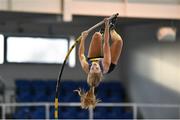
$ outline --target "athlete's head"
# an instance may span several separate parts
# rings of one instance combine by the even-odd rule
[[[95,86],[96,87],[97,87],[101,81],[103,76],[102,73],[100,66],[97,62],[92,62],[92,64],[88,74],[87,83],[89,84],[90,88],[87,92],[82,91],[81,89],[77,90],[74,91],[78,92],[79,95],[81,99],[81,106],[83,109],[94,108],[95,108],[96,104],[101,101],[98,99],[96,99],[96,97],[94,93]]]
[[[90,73],[100,73],[101,71],[100,65],[96,62],[92,62],[92,64],[90,68]]]
[[[99,64],[96,62],[92,62],[92,64],[90,68],[90,70],[88,74],[87,80],[88,84],[92,87],[97,87],[101,81],[103,76],[102,71]]]

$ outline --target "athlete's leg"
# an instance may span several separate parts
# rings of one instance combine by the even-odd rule
[[[113,28],[111,31],[110,29],[111,40],[112,38],[111,51],[111,61],[113,64],[117,64],[119,58],[122,50],[123,42],[121,37]]]
[[[88,55],[88,58],[98,57],[102,56],[102,36],[100,32],[95,32],[93,36],[92,35],[92,39],[89,47]]]

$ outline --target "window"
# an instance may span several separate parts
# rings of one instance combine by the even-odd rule
[[[68,40],[64,38],[45,38],[27,37],[8,37],[7,40],[7,62],[24,63],[63,63],[63,62],[68,50]]]
[[[4,62],[4,37],[1,33],[0,35],[0,64],[3,64]]]
[[[71,67],[75,67],[76,61],[76,49],[74,48],[70,54],[69,57],[69,66]],[[70,49],[75,42],[74,38],[72,37],[70,38],[69,49]]]

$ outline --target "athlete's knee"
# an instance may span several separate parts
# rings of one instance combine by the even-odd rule
[[[123,43],[122,37],[116,32],[114,32],[111,34],[111,38],[113,42],[122,43]]]
[[[93,36],[94,39],[101,40],[102,38],[102,34],[99,32],[95,32]]]
[[[122,39],[117,38],[119,39],[117,39],[112,42],[119,46],[122,46],[123,44],[123,43]]]

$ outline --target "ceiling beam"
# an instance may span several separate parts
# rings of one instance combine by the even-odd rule
[[[124,2],[103,2],[97,1],[99,2],[91,1],[75,1],[75,0],[71,3],[73,4],[71,8],[70,8],[74,15],[84,15],[103,16],[109,16],[113,14],[118,12],[120,17],[128,17],[143,18],[162,19],[180,19],[180,4],[158,4],[140,3],[131,3],[125,0]]]
[[[141,2],[129,2],[128,0],[118,1],[107,1],[77,0],[0,0],[0,10],[3,11],[23,12],[38,13],[59,14],[63,15],[63,20],[66,21],[72,21],[73,15],[77,15],[98,16],[109,16],[115,13],[119,13],[120,18],[121,17],[134,18],[142,18],[163,19],[176,19],[180,20],[180,4],[174,4],[158,3],[158,4],[145,2],[139,3]]]

